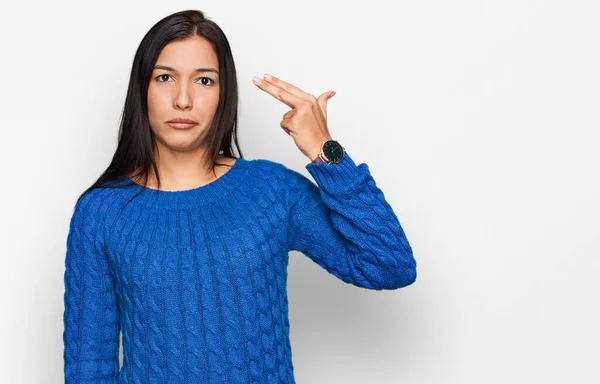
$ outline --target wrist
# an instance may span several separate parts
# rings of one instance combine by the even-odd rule
[[[311,154],[308,156],[312,163],[319,163],[327,161],[322,157],[323,149],[323,144],[328,141],[333,139],[332,138],[331,136],[328,136],[323,139],[320,142],[315,153]]]
[[[313,163],[319,163],[323,162],[323,160],[318,153],[311,161]]]

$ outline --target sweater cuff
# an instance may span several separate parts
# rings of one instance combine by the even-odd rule
[[[345,152],[343,160],[339,163],[328,164],[327,162],[316,163],[310,162],[305,167],[315,180],[319,186],[324,188],[326,191],[334,193],[342,193],[346,191],[352,191],[355,186],[363,182],[364,178],[368,176],[369,172],[367,164],[356,165],[348,152]]]

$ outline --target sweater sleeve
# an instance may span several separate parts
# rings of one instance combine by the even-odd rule
[[[305,166],[318,185],[298,172],[291,170],[291,178],[289,182],[289,210],[290,216],[288,232],[289,249],[300,251],[330,273],[347,283],[360,287],[374,290],[395,289],[409,285],[416,280],[416,264],[411,247],[396,215],[372,177],[367,164],[356,165],[347,151],[341,163],[310,163]]]
[[[98,203],[88,195],[84,195],[75,206],[70,222],[69,232],[67,236],[64,278],[64,307],[63,318],[64,366],[65,384],[115,383],[119,369],[119,331],[118,312],[115,287],[110,273],[104,248],[104,228],[100,224]]]

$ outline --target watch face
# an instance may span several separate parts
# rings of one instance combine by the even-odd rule
[[[341,162],[344,157],[344,148],[338,142],[333,140],[328,140],[330,141],[325,142],[323,146],[323,153],[327,159],[333,163],[337,163]]]

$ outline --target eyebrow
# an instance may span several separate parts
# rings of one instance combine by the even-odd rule
[[[219,74],[217,70],[213,68],[199,68],[194,71],[196,73],[208,72],[212,72],[218,75]],[[160,69],[174,72],[178,73],[176,72],[178,71],[171,67],[162,65],[157,65],[153,68],[156,69]]]

